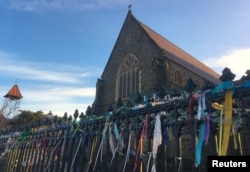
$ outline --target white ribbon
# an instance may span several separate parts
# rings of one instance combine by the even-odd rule
[[[81,135],[80,140],[78,144],[77,149],[74,156],[73,160],[71,164],[70,171],[72,172],[73,170],[73,166],[77,155],[82,141],[83,137]],[[56,147],[55,146],[55,148],[56,148]],[[54,151],[53,150],[53,152],[54,152]]]
[[[120,152],[119,151],[119,147],[120,145],[122,149],[123,147],[124,146],[120,135],[122,134],[119,134],[118,128],[115,122],[114,127],[114,131],[116,139],[116,147],[114,147],[115,144],[113,143],[113,136],[111,132],[111,130],[109,130],[110,132],[110,136],[111,134],[112,138],[108,138],[110,139],[109,142],[110,140],[110,145],[112,152],[113,155],[110,163],[109,168],[111,165],[113,160],[114,160],[116,152],[117,152],[121,155],[125,155]]]
[[[130,145],[131,141],[131,138],[133,133],[131,132],[133,131],[130,131],[129,138],[127,151],[124,165],[123,170],[123,172],[125,171],[126,165],[127,164],[129,160],[130,147],[131,143]]]
[[[99,147],[96,158],[93,169],[94,172],[95,170],[95,169],[99,155],[100,151],[101,153],[100,162],[102,162],[102,157],[103,143],[103,137]]]
[[[206,93],[210,91],[211,90],[206,90],[206,92],[205,90],[199,98],[198,101],[198,106],[197,119],[200,120],[202,114],[202,112],[203,114],[206,109],[206,102],[205,97]]]
[[[153,145],[152,151],[149,155],[148,163],[147,168],[147,172],[148,172],[149,168],[149,165],[151,157],[153,157],[153,164],[151,170],[151,172],[156,172],[156,167],[155,162],[157,154],[158,148],[158,147],[161,143],[162,141],[161,124],[160,118],[160,114],[157,114],[156,117],[154,132]]]
[[[8,139],[6,144],[5,151],[6,153],[9,149],[9,146],[13,141],[11,137],[11,134]]]

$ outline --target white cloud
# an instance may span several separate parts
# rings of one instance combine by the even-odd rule
[[[46,113],[50,111],[60,116],[67,112],[72,114],[76,109],[80,109],[78,110],[85,113],[87,106],[91,106],[94,100],[95,94],[95,86],[87,84],[86,80],[91,80],[90,77],[97,76],[99,73],[98,69],[90,70],[83,66],[69,66],[61,64],[56,64],[56,69],[54,64],[42,63],[34,62],[28,62],[20,60],[19,56],[14,54],[8,53],[0,50],[0,76],[2,81],[0,87],[0,95],[5,95],[11,88],[7,80],[13,77],[19,77],[20,81],[18,82],[19,88],[24,98],[21,100],[20,109],[25,110],[37,111],[41,110]],[[89,72],[84,72],[83,69],[87,70]],[[2,106],[0,103],[0,110]]]
[[[86,70],[89,72],[85,72],[86,68],[75,66],[71,66],[60,64],[56,64],[36,62],[28,62],[20,60],[17,60],[17,55],[15,55],[1,51],[0,52],[0,61],[1,59],[0,68],[0,75],[2,75],[14,77],[19,77],[23,79],[40,81],[59,82],[63,83],[78,84],[83,82],[83,78],[87,78],[91,76],[96,76],[98,71],[99,70]]]
[[[20,104],[20,110],[26,110],[37,111],[41,110],[45,113],[51,111],[61,117],[65,112],[72,113],[77,109],[81,112],[85,112],[88,106],[91,106],[94,100],[95,94],[95,88],[93,87],[85,88],[69,86],[55,85],[33,85],[35,86],[21,88],[19,85],[19,87],[23,97]]]
[[[23,91],[23,93],[25,96],[21,103],[20,109],[25,110],[29,110],[36,111],[40,109],[41,110],[47,114],[50,110],[51,111],[59,116],[61,116],[66,112],[70,113],[71,114],[77,109],[81,112],[86,112],[87,106],[91,106],[94,100],[95,92],[95,88],[90,89],[88,90],[82,89],[82,92],[79,92],[79,95],[73,96],[76,94],[71,94],[72,91],[74,92],[75,90],[69,90],[65,89],[65,90],[62,89],[63,92],[51,90],[43,90],[40,92],[39,90],[35,91],[35,90],[27,92]]]
[[[30,88],[25,87],[27,88],[22,89],[22,94],[24,95],[25,99],[32,100],[32,101],[37,103],[40,102],[55,102],[66,101],[70,101],[73,99],[82,98],[86,97],[93,98],[95,95],[95,88],[93,87],[85,88],[69,86],[55,85],[38,85]]]
[[[21,110],[29,110],[34,112],[39,111],[45,112],[43,113],[46,114],[50,112],[51,112],[55,115],[59,116],[63,116],[66,111],[68,114],[69,115],[73,115],[74,112],[77,108],[80,113],[83,112],[85,115],[86,111],[86,110],[89,105],[91,106],[91,104],[88,104],[84,102],[78,102],[74,103],[68,102],[62,102],[53,104],[53,106],[52,107],[49,101],[46,105],[46,103],[43,104],[43,106],[41,106],[38,104],[31,104],[27,106],[28,105],[24,103],[26,102],[21,102],[20,109]]]
[[[235,49],[228,52],[226,54],[219,57],[208,58],[203,62],[207,65],[213,69],[220,74],[222,74],[223,69],[226,67],[230,69],[232,73],[233,73],[236,75],[235,79],[240,79],[250,67],[250,48],[243,48],[241,49]]]

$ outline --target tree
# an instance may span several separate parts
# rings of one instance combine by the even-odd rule
[[[18,127],[23,126],[30,125],[37,122],[43,121],[46,117],[46,115],[41,111],[34,112],[30,111],[24,111],[26,110],[22,111],[21,112],[21,113],[13,118],[8,120],[8,124],[7,125],[11,127]]]

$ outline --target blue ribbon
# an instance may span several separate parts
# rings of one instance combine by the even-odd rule
[[[218,93],[223,90],[228,90],[233,88],[234,86],[232,81],[227,81],[225,82],[224,82],[218,85],[211,91],[213,94]]]
[[[120,141],[120,136],[117,125],[116,124],[115,122],[114,126],[114,130],[115,136],[117,141]]]
[[[246,80],[242,85],[242,87],[250,87],[250,80]]]
[[[164,134],[163,132],[164,138],[164,147],[167,147],[168,145],[169,135],[168,130],[168,126],[165,122],[164,127]]]
[[[196,160],[195,165],[196,167],[200,164],[201,160],[201,152],[204,139],[205,127],[205,126],[204,122],[202,122],[199,127],[199,136],[198,143],[196,147]]]

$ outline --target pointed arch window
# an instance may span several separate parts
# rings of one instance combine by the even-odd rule
[[[180,86],[183,86],[183,77],[181,72],[179,71],[181,70],[176,70],[174,73],[174,82]]]
[[[116,99],[117,101],[120,97],[123,100],[127,100],[133,94],[140,92],[140,67],[138,58],[133,54],[132,53],[128,53],[123,59],[120,65],[117,76],[117,84],[116,95]]]

